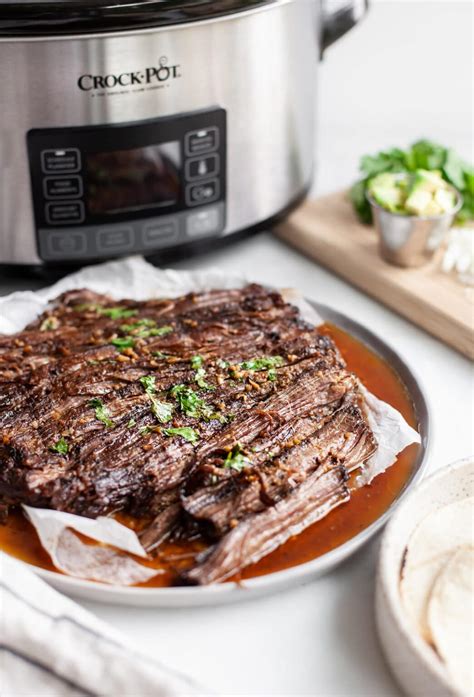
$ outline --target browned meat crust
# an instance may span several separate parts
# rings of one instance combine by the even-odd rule
[[[349,500],[350,495],[345,483],[348,474],[343,466],[339,466],[322,473],[318,470],[308,477],[295,492],[273,506],[267,507],[260,514],[249,517],[228,534],[216,545],[203,555],[196,565],[183,575],[184,579],[191,583],[206,584],[222,581],[238,572],[242,567],[245,559],[245,566],[258,561],[305,528],[323,517],[337,506]]]
[[[58,298],[47,312],[17,335],[0,337],[0,503],[44,506],[92,517],[122,511],[152,519],[141,538],[147,549],[156,549],[166,537],[198,534],[218,543],[186,576],[186,581],[204,583],[222,580],[275,547],[349,497],[345,482],[348,472],[360,466],[377,447],[364,414],[357,383],[331,340],[301,320],[297,310],[279,295],[254,284],[239,290],[217,290],[173,299],[117,302],[87,290],[71,291]]]

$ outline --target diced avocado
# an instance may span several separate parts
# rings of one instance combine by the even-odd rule
[[[439,206],[442,212],[446,212],[451,211],[455,207],[456,201],[455,195],[452,191],[445,189],[438,189],[434,195],[434,199]]]
[[[381,206],[392,212],[398,210],[402,203],[402,192],[397,188],[388,189],[388,188],[379,187],[373,189],[372,193],[374,200]]]
[[[427,205],[424,210],[422,214],[424,216],[435,216],[440,215],[444,212],[432,197],[430,201]]]
[[[369,187],[370,194],[379,205],[388,210],[393,212],[399,210],[404,198],[404,193],[400,185],[400,182],[396,176],[390,173],[384,173],[377,176],[370,182]]]
[[[369,181],[368,190],[375,202],[387,210],[394,213],[402,213],[420,216],[432,216],[441,215],[455,207],[456,198],[439,171],[430,171],[418,168],[413,174],[383,173],[379,174]]]
[[[397,185],[398,175],[393,173],[387,172],[379,174],[371,179],[369,183],[369,189],[373,187],[391,188]]]
[[[429,215],[425,211],[432,201],[432,194],[428,191],[416,189],[409,195],[405,202],[405,208],[407,212],[420,216]]]
[[[426,191],[432,193],[436,192],[440,188],[446,188],[446,183],[443,179],[440,172],[437,170],[430,171],[428,170],[418,169],[415,174],[410,189],[410,193],[419,190]]]

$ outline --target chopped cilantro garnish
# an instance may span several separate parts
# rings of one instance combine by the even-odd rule
[[[259,371],[277,367],[282,366],[285,360],[280,356],[266,356],[262,357],[256,358],[243,362],[238,365],[242,370]]]
[[[193,370],[198,370],[203,367],[204,360],[202,356],[200,355],[194,355],[193,357],[192,355],[190,362],[191,362],[191,366]]]
[[[211,390],[216,389],[211,385],[205,380],[206,372],[203,366],[204,362],[204,358],[200,355],[193,355],[190,361],[192,369],[196,370],[195,377],[195,381],[200,388],[207,390]]]
[[[208,419],[212,418],[213,411],[211,406],[206,403],[198,394],[185,384],[178,384],[170,390],[170,395],[176,399],[179,409],[187,416],[195,418],[201,418]]]
[[[222,413],[213,411],[212,406],[207,403],[193,390],[188,385],[180,384],[173,387],[170,391],[170,395],[176,399],[179,410],[187,416],[194,418],[201,418],[206,421],[217,420],[221,423],[227,423],[227,417]]]
[[[140,379],[141,384],[143,385],[147,394],[152,394],[156,391],[155,384],[155,376],[149,375],[147,376],[142,376]]]
[[[127,426],[127,428],[131,428],[136,425],[136,420],[133,418],[132,418],[128,421]]]
[[[218,360],[217,358],[216,364],[219,368],[224,369],[225,369],[229,368],[230,364],[228,361],[225,361],[219,358]]]
[[[232,420],[232,415],[228,416],[220,412],[214,412],[210,415],[209,419],[212,420],[214,419],[218,421],[222,424],[225,424]]]
[[[150,336],[164,336],[172,332],[173,332],[173,327],[170,325],[164,325],[151,330],[150,331]]]
[[[160,351],[156,351],[152,353],[153,356],[160,359],[164,359],[168,358],[170,354],[166,354]]]
[[[54,445],[50,446],[50,450],[58,453],[62,455],[66,455],[68,453],[69,447],[69,446],[65,438],[61,437]]]
[[[143,376],[139,379],[145,389],[145,391],[149,397],[152,403],[151,411],[160,423],[166,423],[172,418],[173,410],[173,405],[159,400],[155,395],[156,390],[155,385],[155,376]]]
[[[165,325],[161,327],[156,327],[156,321],[146,318],[130,324],[124,324],[120,326],[121,330],[131,335],[135,338],[144,339],[157,336],[163,336],[173,331],[173,327],[169,325]]]
[[[87,403],[90,407],[94,408],[95,412],[95,416],[97,420],[101,421],[105,426],[109,427],[113,427],[114,423],[111,419],[109,410],[99,398],[93,398]]]
[[[272,381],[276,381],[277,377],[277,373],[275,369],[276,368],[272,368],[268,370],[267,375],[268,380],[274,382]]]
[[[232,469],[238,472],[240,472],[252,463],[248,457],[244,455],[241,447],[238,442],[227,455],[226,459],[224,460],[223,467],[226,469]]]
[[[144,426],[139,429],[139,433],[141,437],[150,433],[152,429],[148,426]]]
[[[160,401],[156,397],[150,396],[152,403],[151,411],[160,423],[165,423],[171,420],[174,410],[172,405],[166,402]]]
[[[60,323],[57,317],[51,316],[52,317],[48,317],[44,320],[42,322],[40,326],[40,331],[48,331],[53,330],[58,328],[60,324]]]
[[[176,436],[181,436],[187,441],[193,444],[197,443],[199,439],[199,435],[195,429],[188,427],[181,427],[177,428],[166,428],[161,430],[165,435],[169,437]]]
[[[130,324],[122,324],[120,327],[121,330],[125,332],[132,332],[138,328],[143,327],[152,327],[156,326],[156,323],[153,319],[144,318],[136,321]]]
[[[164,325],[166,326],[155,328],[148,328],[150,329],[144,328],[138,330],[138,331],[134,332],[134,336],[138,337],[143,339],[151,337],[157,337],[164,336],[172,332],[173,328],[168,325]]]
[[[101,315],[106,316],[113,320],[120,319],[125,319],[134,316],[138,314],[138,310],[129,309],[120,306],[108,308],[98,304],[84,303],[76,305],[73,309],[78,312],[85,311],[93,311]]]
[[[214,386],[211,385],[205,380],[206,372],[204,368],[200,368],[196,371],[195,376],[195,381],[197,384],[201,389],[210,390],[215,390]]]
[[[106,316],[113,320],[124,319],[137,315],[139,311],[121,307],[105,308],[99,306],[97,310],[98,314]]]
[[[135,345],[135,340],[131,337],[123,337],[111,339],[110,343],[112,344],[121,351],[128,348],[133,348]]]

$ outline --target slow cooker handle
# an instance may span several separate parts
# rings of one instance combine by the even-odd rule
[[[364,17],[368,10],[368,0],[354,0],[350,3],[345,0],[319,0],[321,4],[322,17],[321,58],[325,50],[353,27]]]

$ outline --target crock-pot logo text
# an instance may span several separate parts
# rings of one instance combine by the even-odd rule
[[[141,70],[119,73],[120,74],[111,73],[104,75],[83,74],[79,77],[77,83],[80,90],[88,92],[99,90],[106,90],[116,88],[123,88],[127,91],[134,88],[150,88],[150,86],[163,86],[164,84],[181,77],[180,64],[169,65],[167,56],[162,56],[157,65],[148,67]]]

